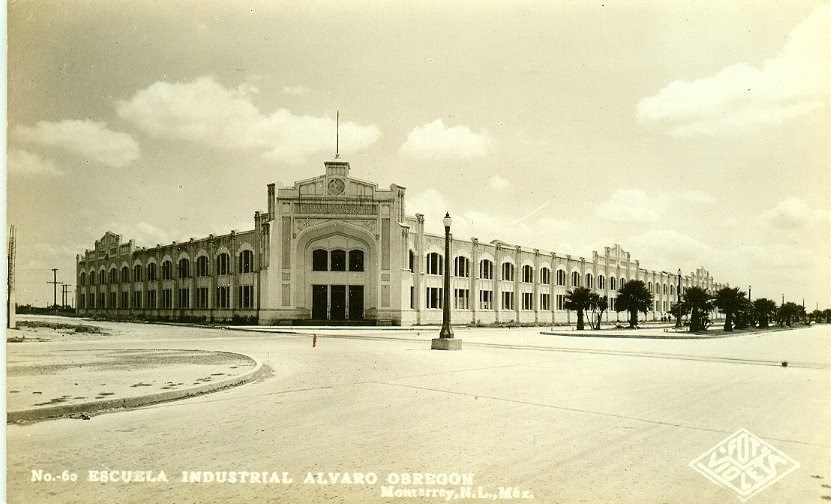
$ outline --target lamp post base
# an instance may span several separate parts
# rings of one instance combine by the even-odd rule
[[[462,340],[455,338],[434,338],[432,340],[431,349],[436,350],[462,350]]]

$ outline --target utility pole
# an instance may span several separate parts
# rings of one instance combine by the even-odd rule
[[[15,287],[15,257],[16,253],[15,230],[15,226],[10,226],[8,242],[7,294],[7,328],[16,328],[16,316]]]
[[[47,282],[47,284],[52,284],[53,286],[53,307],[57,307],[57,286],[59,283],[56,278],[56,274],[58,270],[57,268],[53,268],[52,270],[53,274],[53,281],[51,282]]]
[[[71,286],[68,284],[63,284],[61,285],[62,289],[62,307],[66,307],[67,305],[67,300],[69,292],[68,290]]]

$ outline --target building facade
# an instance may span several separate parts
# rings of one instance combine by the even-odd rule
[[[566,291],[582,285],[610,299],[606,321],[616,321],[614,306],[617,289],[630,280],[643,280],[655,298],[648,320],[659,320],[678,298],[677,289],[698,286],[712,293],[722,287],[703,267],[687,274],[649,269],[616,244],[585,258],[528,248],[499,241],[459,240],[452,237],[450,258],[444,258],[444,237],[424,232],[424,215],[405,213],[405,188],[394,184],[385,189],[350,176],[350,163],[338,159],[325,162],[325,174],[281,188],[268,184],[266,210],[255,212],[253,230],[144,248],[109,231],[89,250],[77,257],[77,312],[84,316],[267,324],[336,323],[399,325],[439,324],[442,317],[444,260],[451,262],[452,316],[453,324],[527,323],[532,324],[569,323],[575,317],[563,308]]]

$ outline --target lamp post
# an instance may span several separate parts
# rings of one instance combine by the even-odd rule
[[[681,326],[682,306],[681,308],[681,276],[682,272],[679,267],[677,274],[677,297],[678,313],[675,326],[676,328],[680,328]]]
[[[748,288],[748,300],[751,301],[752,301],[752,285],[749,285]]]
[[[450,289],[450,229],[452,221],[448,211],[443,219],[445,234],[444,275],[443,300],[442,327],[438,338],[432,340],[431,349],[446,350],[461,350],[461,340],[455,339],[452,331],[451,324]]]

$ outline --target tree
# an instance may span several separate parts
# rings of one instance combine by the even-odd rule
[[[792,302],[786,302],[784,305],[780,306],[777,312],[777,320],[780,325],[787,325],[788,327],[792,327],[794,321],[799,319],[802,314],[804,314],[804,309],[803,307]]]
[[[809,325],[812,320],[816,322],[820,322],[822,320],[823,316],[823,311],[818,309],[816,309],[808,315],[808,317]]]
[[[739,310],[746,295],[737,288],[724,287],[718,291],[713,299],[714,305],[725,313],[724,330],[732,333],[734,317]]]
[[[599,330],[603,314],[608,308],[608,301],[606,297],[603,297],[596,293],[590,293],[589,309],[590,308],[593,316],[590,319],[590,325],[593,330]]]
[[[823,315],[825,318],[825,322],[827,323],[831,323],[831,309],[827,309],[823,310]]]
[[[746,298],[742,298],[741,300],[735,316],[735,328],[740,329],[745,329],[749,327],[755,327],[756,323],[756,311],[753,302]]]
[[[683,311],[690,313],[690,332],[698,332],[706,330],[709,325],[709,318],[707,314],[713,309],[713,304],[712,297],[703,289],[699,287],[689,287],[683,292],[681,304]]]
[[[777,312],[775,301],[765,298],[758,298],[752,302],[758,319],[759,328],[768,328],[770,320],[775,316]]]
[[[642,312],[646,315],[648,311],[652,309],[653,301],[653,297],[642,280],[633,280],[628,282],[618,290],[615,308],[617,312],[628,311],[630,315],[629,322],[629,327],[633,328],[637,326],[638,320],[638,312]]]
[[[575,310],[577,313],[577,330],[584,330],[584,312],[589,309],[591,293],[590,289],[583,287],[578,287],[567,292],[565,298],[564,307],[568,310]]]

